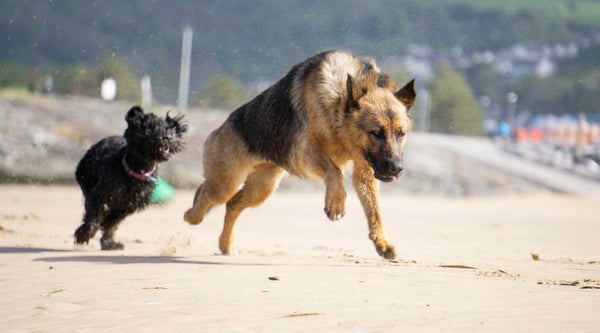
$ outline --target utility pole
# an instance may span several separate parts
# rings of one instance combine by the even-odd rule
[[[516,103],[518,99],[518,95],[513,91],[512,91],[507,94],[507,100],[509,104],[508,115],[507,114],[508,121],[507,121],[510,126],[514,129],[515,131],[518,124],[517,123],[516,107]]]
[[[182,52],[181,59],[180,78],[179,85],[178,108],[180,112],[186,111],[188,107],[189,87],[191,60],[192,40],[193,30],[190,25],[186,25],[183,29],[183,33]]]
[[[421,126],[421,131],[425,132],[429,132],[430,128],[431,116],[431,95],[426,89],[420,89],[419,92],[419,98],[421,102],[422,107]]]

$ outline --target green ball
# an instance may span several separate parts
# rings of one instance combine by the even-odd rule
[[[150,203],[153,204],[161,204],[166,202],[172,199],[176,190],[173,187],[161,178],[158,178],[156,182],[155,188],[152,194],[152,197]]]

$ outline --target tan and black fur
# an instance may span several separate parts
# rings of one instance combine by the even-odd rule
[[[220,128],[211,133],[205,144],[203,161],[206,181],[197,189],[193,207],[185,213],[184,220],[193,225],[201,223],[206,213],[214,206],[226,203],[225,222],[219,245],[223,254],[233,254],[233,228],[238,217],[245,208],[261,205],[273,192],[285,172],[307,179],[322,179],[326,185],[325,202],[325,213],[333,222],[344,216],[346,195],[342,171],[353,164],[353,183],[368,220],[369,236],[381,256],[391,260],[396,256],[394,248],[385,238],[378,200],[378,180],[391,181],[402,172],[402,150],[410,125],[409,110],[415,100],[414,79],[401,88],[388,76],[381,73],[374,62],[343,51],[328,51],[309,58],[293,67],[287,75],[256,97],[233,112]]]

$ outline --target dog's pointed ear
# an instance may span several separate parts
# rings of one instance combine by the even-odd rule
[[[167,112],[166,119],[165,119],[169,127],[173,128],[179,136],[187,132],[188,128],[188,126],[183,120],[184,116],[182,115],[178,115],[174,117],[170,117],[170,112]]]
[[[363,94],[354,81],[353,77],[349,74],[347,76],[346,86],[347,92],[347,106],[346,110],[348,113],[351,108],[357,108],[358,106],[358,100]]]
[[[414,87],[415,79],[413,79],[409,82],[403,87],[395,93],[394,94],[397,99],[406,106],[407,109],[409,109],[413,106],[416,99],[416,92]]]
[[[126,122],[130,125],[139,122],[144,113],[141,107],[137,106],[133,106],[127,113],[125,117]]]

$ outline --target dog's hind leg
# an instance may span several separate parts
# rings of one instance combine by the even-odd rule
[[[195,225],[202,222],[205,215],[212,207],[226,203],[233,197],[249,174],[253,171],[255,166],[260,163],[256,158],[249,154],[246,145],[235,131],[226,123],[220,128],[212,133],[206,141],[203,159],[205,176],[205,181],[198,189],[195,196],[193,206],[184,214],[184,220],[190,224]]]
[[[103,234],[100,240],[102,250],[120,250],[124,249],[124,244],[120,242],[114,241],[114,234],[119,224],[128,214],[112,212],[105,217],[104,222],[101,227]]]
[[[275,190],[283,175],[284,170],[281,167],[268,163],[257,166],[255,171],[249,175],[245,182],[244,187],[239,191],[227,202],[224,226],[220,239],[219,245],[221,252],[225,255],[231,255],[235,253],[233,235],[233,229],[237,219],[244,209],[261,205]]]
[[[373,242],[379,255],[389,260],[396,258],[394,246],[388,243],[384,232],[378,199],[378,193],[379,187],[378,183],[375,179],[371,167],[367,164],[363,162],[354,162],[353,184],[357,194],[365,212],[368,221],[369,233],[369,237]]]
[[[216,205],[208,198],[207,188],[210,186],[205,183],[204,183],[199,186],[195,194],[193,202],[193,207],[189,209],[184,215],[184,220],[193,226],[202,222],[206,213]]]
[[[75,231],[75,243],[80,244],[87,243],[95,234],[99,228],[101,222],[104,216],[104,211],[101,205],[93,200],[86,200],[85,207],[85,212],[83,220],[83,224]]]
[[[213,176],[207,179],[198,189],[195,196],[193,207],[189,209],[186,212],[183,219],[191,225],[196,225],[202,222],[206,213],[215,206],[226,203],[233,197],[248,174],[247,172],[232,172],[231,174],[221,173],[217,176]]]

